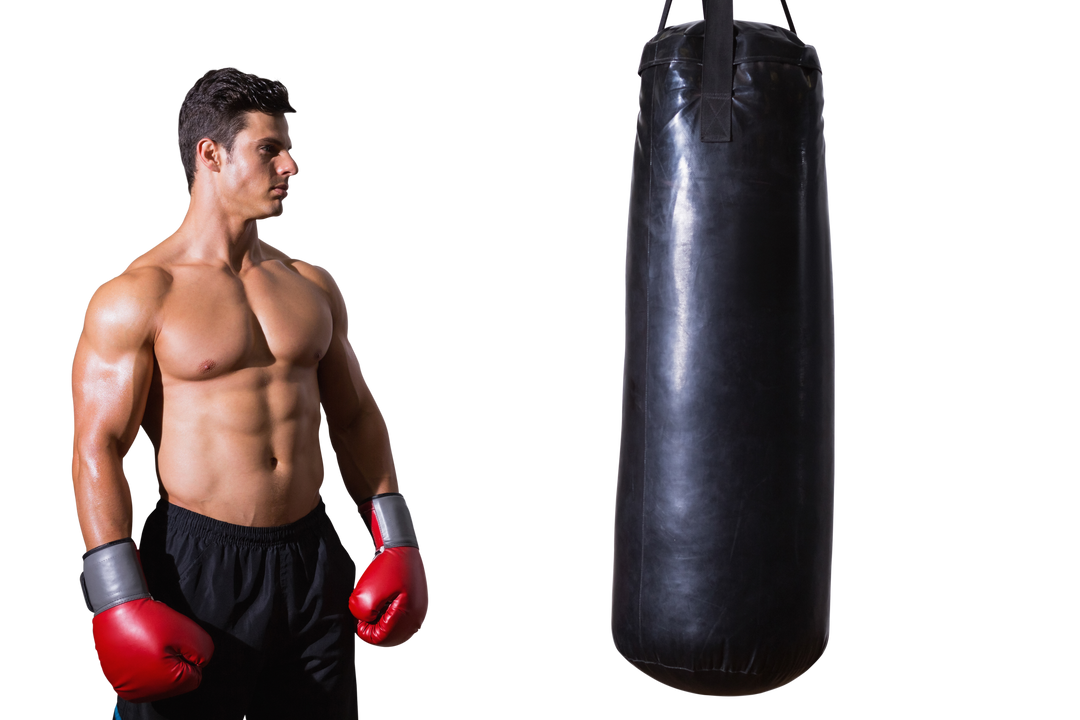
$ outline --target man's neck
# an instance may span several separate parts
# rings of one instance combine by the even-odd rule
[[[243,268],[262,260],[262,249],[258,234],[256,220],[239,217],[230,213],[218,203],[210,202],[200,193],[193,193],[186,216],[174,236],[185,247],[186,253],[196,259],[212,263],[221,263],[229,266],[234,272],[239,273]]]

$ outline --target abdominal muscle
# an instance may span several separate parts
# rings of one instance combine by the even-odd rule
[[[168,502],[218,520],[251,527],[275,527],[301,519],[318,505],[323,469],[318,437],[320,421],[319,392],[315,367],[283,367],[278,363],[269,367],[239,369],[212,379],[196,381],[162,379],[160,433],[152,432],[152,423],[146,426],[157,450],[157,464],[162,494]]]

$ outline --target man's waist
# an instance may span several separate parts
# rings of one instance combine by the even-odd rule
[[[249,525],[230,522],[200,513],[165,500],[160,500],[153,514],[165,520],[170,531],[189,533],[203,537],[216,536],[227,542],[257,545],[275,545],[294,541],[319,531],[329,520],[320,497],[314,507],[297,520],[279,525]]]

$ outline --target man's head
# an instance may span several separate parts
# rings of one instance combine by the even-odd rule
[[[208,71],[189,91],[180,110],[179,121],[179,144],[190,193],[195,178],[197,144],[203,138],[209,138],[224,148],[226,152],[231,152],[237,135],[245,128],[250,112],[257,111],[273,116],[295,111],[289,103],[287,90],[280,82],[268,80],[230,68]]]

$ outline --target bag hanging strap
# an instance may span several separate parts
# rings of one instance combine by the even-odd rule
[[[701,67],[701,142],[731,142],[731,60],[734,56],[734,26],[735,4],[733,0],[701,0],[701,12],[705,19],[705,39]],[[657,19],[657,27],[652,32],[653,39],[665,28],[675,0],[663,0],[660,6],[660,15]],[[792,3],[787,0],[777,0],[786,27],[798,32],[792,12]]]
[[[652,32],[652,36],[656,37],[660,31],[667,27],[667,17],[670,16],[675,5],[675,0],[664,0],[660,5],[660,16],[657,20],[657,27]],[[795,24],[795,16],[792,12],[792,3],[787,0],[777,0],[777,4],[780,5],[780,13],[784,18],[784,25],[798,33],[799,29]],[[734,0],[731,0],[731,14],[734,15]],[[702,18],[705,12],[704,6],[701,7]],[[699,5],[704,5],[703,1],[699,0]]]
[[[792,14],[792,3],[790,3],[786,0],[777,0],[780,5],[780,14],[784,16],[784,26],[791,28],[798,36],[799,29],[795,24],[795,15]]]
[[[733,69],[734,41],[732,0],[705,0],[705,30],[702,69],[702,91],[699,117],[702,142],[729,142],[731,138],[731,98],[733,86]]]
[[[658,34],[666,29],[667,21],[672,0],[666,0],[662,15],[660,22],[659,28],[657,32]]]

